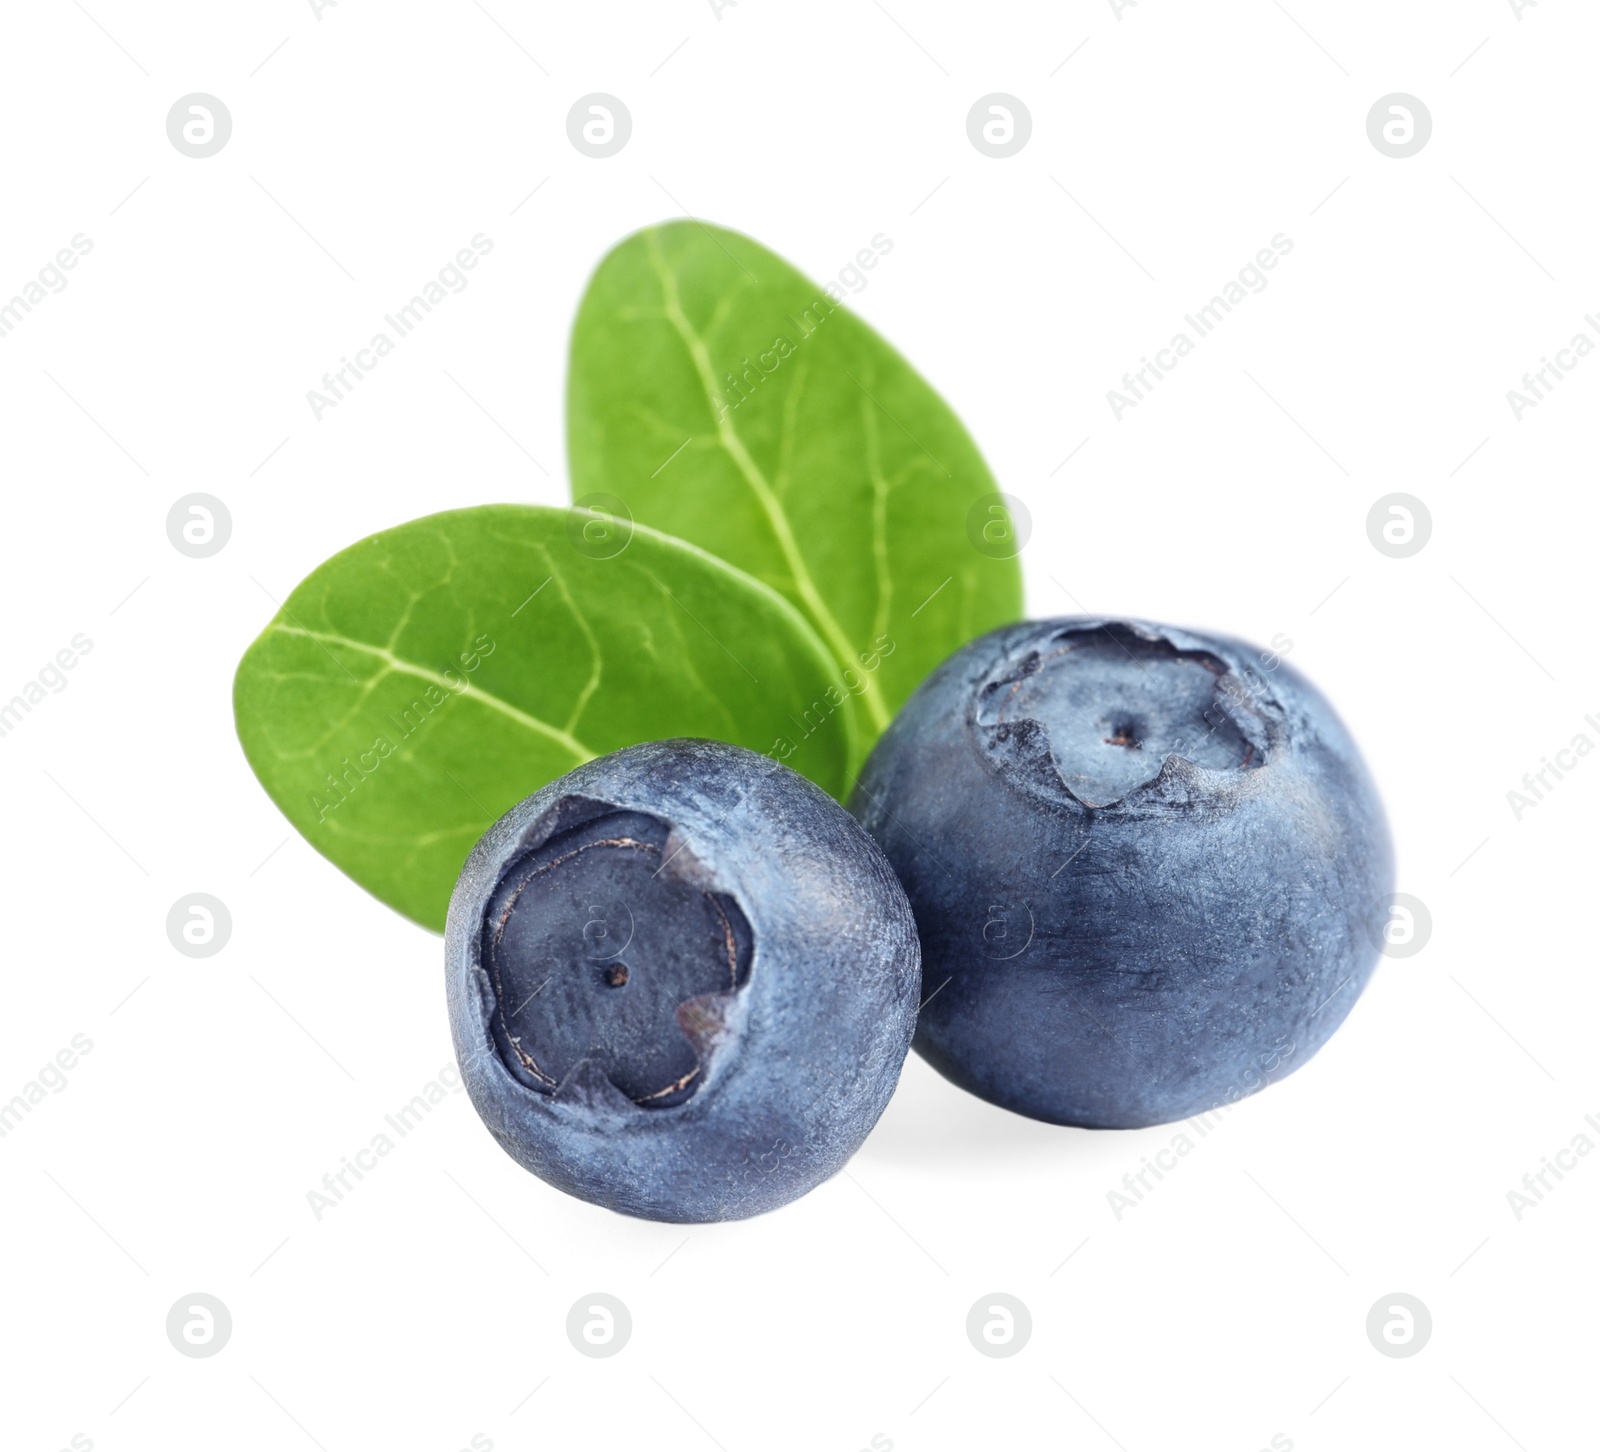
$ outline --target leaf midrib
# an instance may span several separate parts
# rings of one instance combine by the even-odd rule
[[[384,662],[391,671],[424,680],[455,696],[473,699],[560,746],[575,758],[574,766],[594,759],[600,754],[566,731],[524,711],[500,697],[468,681],[462,686],[453,685],[442,674],[398,656],[391,650],[335,632],[320,632],[275,621],[267,628],[278,633],[351,649]]]
[[[799,547],[782,503],[724,413],[719,413],[707,346],[682,310],[675,278],[661,254],[657,232],[652,228],[648,234],[650,259],[663,289],[663,311],[688,351],[708,407],[716,423],[718,441],[731,458],[764,511],[798,595],[842,669],[855,670],[857,651],[819,592]],[[875,675],[863,674],[864,688],[859,697],[866,705],[874,727],[879,733],[888,727],[892,714]]]

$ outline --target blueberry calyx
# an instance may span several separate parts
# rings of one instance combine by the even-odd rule
[[[1258,679],[1245,679],[1212,651],[1180,644],[1158,629],[1131,622],[1071,626],[1021,640],[979,682],[974,723],[983,753],[1002,773],[1037,794],[1097,811],[1142,802],[1170,807],[1244,788],[1249,774],[1266,766],[1286,744],[1286,723],[1281,709]]]
[[[670,823],[648,813],[602,808],[598,813],[553,832],[505,867],[484,912],[482,955],[495,1000],[489,1025],[501,1060],[518,1082],[543,1094],[567,1098],[585,1082],[593,1098],[602,1081],[643,1109],[666,1109],[685,1103],[700,1088],[710,1054],[724,1039],[728,1006],[747,981],[754,941],[747,919],[732,897],[713,889]]]

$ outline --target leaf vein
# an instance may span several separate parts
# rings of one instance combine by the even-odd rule
[[[599,754],[570,733],[522,710],[504,699],[469,682],[459,687],[453,686],[442,674],[396,656],[389,649],[333,632],[319,632],[274,621],[268,628],[279,633],[340,646],[368,655],[384,663],[390,672],[409,675],[425,680],[454,695],[473,699],[562,747],[580,763],[593,759]]]
[[[661,284],[667,317],[689,354],[715,426],[717,440],[730,457],[763,510],[790,575],[792,587],[842,668],[854,668],[856,650],[821,596],[802,555],[789,520],[768,479],[730,422],[727,409],[718,409],[712,369],[706,344],[682,309],[676,281],[661,254],[658,234],[653,230],[647,234],[652,264]],[[861,696],[878,731],[886,728],[891,715],[876,676],[868,676]]]

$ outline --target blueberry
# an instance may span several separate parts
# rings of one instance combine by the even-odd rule
[[[745,748],[680,739],[632,747],[585,764],[515,806],[486,833],[469,857],[450,903],[447,927],[447,996],[456,1053],[471,1100],[497,1140],[521,1165],[568,1193],[627,1214],[681,1223],[741,1218],[777,1208],[840,1170],[876,1122],[894,1089],[914,1031],[919,985],[919,948],[909,905],[884,856],[848,812],[793,770]]]
[[[1090,1127],[1135,1127],[1176,1120],[1229,1103],[1306,1062],[1345,1017],[1377,961],[1374,915],[1392,884],[1392,849],[1380,801],[1353,741],[1325,699],[1287,664],[1240,642],[1134,621],[1067,618],[1009,625],[966,646],[936,669],[904,706],[865,767],[851,806],[897,868],[920,929],[926,998],[914,1045],[942,1074],[981,1097],[1039,1120]]]

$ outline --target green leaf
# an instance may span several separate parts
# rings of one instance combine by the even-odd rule
[[[806,615],[843,669],[861,678],[863,751],[929,671],[968,639],[1021,615],[1019,562],[982,553],[969,534],[969,512],[997,486],[963,425],[907,361],[859,319],[834,303],[842,288],[821,289],[759,243],[733,232],[687,220],[651,228],[626,239],[603,260],[582,301],[572,339],[568,402],[569,464],[575,498],[601,493],[619,498],[636,519],[694,542],[774,587]],[[893,248],[880,233],[875,259]]]
[[[425,926],[440,930],[462,862],[479,835],[510,806],[585,760],[631,744],[682,736],[720,739],[774,754],[839,796],[853,751],[851,720],[828,653],[801,616],[776,593],[701,550],[642,527],[614,535],[568,510],[495,505],[430,516],[372,536],[326,561],[299,585],[240,662],[234,685],[235,722],[245,754],[268,793],[314,847],[379,898]]]

